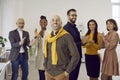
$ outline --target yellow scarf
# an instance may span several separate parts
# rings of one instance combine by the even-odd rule
[[[50,33],[48,36],[46,40],[45,39],[44,48],[44,55],[46,59],[48,55],[47,50],[47,43],[52,43],[51,49],[52,59],[52,64],[55,65],[57,64],[58,60],[58,55],[56,49],[56,40],[66,34],[68,34],[67,30],[66,32],[62,27],[57,34],[56,36],[52,37],[52,35]]]

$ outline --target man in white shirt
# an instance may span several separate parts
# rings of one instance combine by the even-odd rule
[[[12,76],[11,80],[17,80],[18,74],[19,65],[21,66],[22,72],[22,79],[20,80],[27,80],[28,72],[28,51],[27,47],[31,47],[29,46],[33,43],[30,43],[29,37],[29,33],[28,32],[23,30],[24,26],[24,22],[25,23],[23,18],[19,18],[17,21],[16,26],[17,24],[18,28],[14,30],[9,32],[9,38],[11,45],[11,50],[9,58],[12,64]]]

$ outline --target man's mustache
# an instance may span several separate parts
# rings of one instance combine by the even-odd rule
[[[58,23],[53,23],[56,24]]]
[[[18,27],[23,28],[25,26],[20,26]]]

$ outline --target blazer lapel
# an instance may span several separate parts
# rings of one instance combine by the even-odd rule
[[[18,32],[16,28],[15,33],[15,40],[16,38],[19,42],[21,40],[20,37],[19,33]]]
[[[25,32],[23,30],[22,38],[26,37]]]

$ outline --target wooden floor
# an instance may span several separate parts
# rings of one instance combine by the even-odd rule
[[[30,59],[29,62],[29,74],[28,79],[31,80],[39,80],[37,68],[36,70],[35,67],[34,57]],[[86,71],[85,64],[83,62],[80,69],[79,77],[78,80],[89,80],[87,74],[86,76]],[[118,77],[113,77],[113,80],[120,80],[120,76],[116,76]],[[20,80],[20,79],[21,78],[17,79]],[[9,78],[9,80],[10,80],[10,79]],[[99,80],[100,80],[100,79],[99,78]]]

